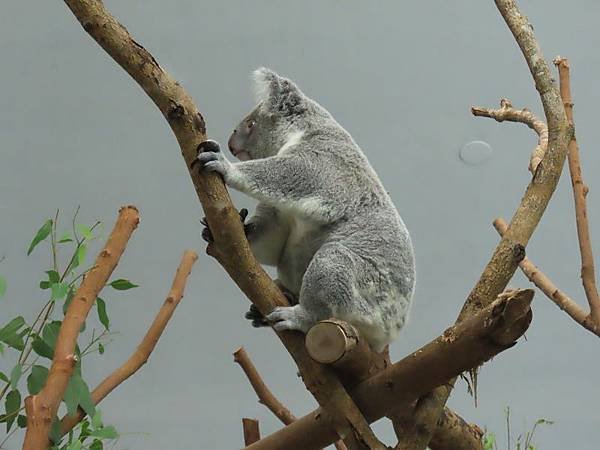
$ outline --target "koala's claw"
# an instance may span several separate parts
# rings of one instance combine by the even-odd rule
[[[210,152],[219,153],[220,151],[220,146],[218,142],[214,140],[209,139],[200,143],[197,147],[197,155],[204,152]]]
[[[207,217],[203,217],[200,222],[204,227],[202,231],[202,239],[208,243],[214,242],[214,239],[206,218]],[[239,212],[240,219],[244,225],[245,232],[247,225],[244,224],[245,220],[248,215],[248,211],[246,208],[242,208]]]

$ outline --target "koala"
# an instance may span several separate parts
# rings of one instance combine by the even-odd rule
[[[415,284],[415,265],[413,248],[408,231],[393,203],[366,157],[351,136],[324,107],[308,97],[291,81],[266,68],[254,71],[257,105],[234,130],[228,142],[229,150],[240,162],[229,162],[215,141],[207,141],[199,146],[198,162],[201,170],[220,173],[227,185],[258,200],[256,210],[244,227],[253,252],[260,263],[277,267],[279,286],[298,301],[292,306],[275,308],[265,319],[277,330],[298,330],[306,332],[320,320],[333,317],[353,324],[373,350],[379,352],[397,336],[407,320]],[[246,315],[257,325],[256,308]]]

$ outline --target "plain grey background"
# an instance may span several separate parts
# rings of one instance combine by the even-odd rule
[[[120,205],[131,202],[140,208],[142,220],[115,275],[129,277],[141,286],[125,294],[105,293],[114,329],[119,332],[104,356],[86,361],[85,374],[92,386],[121,363],[134,349],[163,300],[183,249],[192,247],[201,253],[185,296],[149,363],[101,404],[104,417],[124,434],[115,448],[229,449],[242,447],[241,416],[257,417],[264,435],[281,426],[259,403],[230,353],[243,344],[273,391],[299,416],[316,406],[296,377],[293,362],[269,330],[254,330],[241,317],[249,304],[220,267],[205,254],[198,221],[202,214],[175,140],[162,116],[134,82],[88,37],[61,1],[4,0],[0,17],[0,255],[7,256],[0,269],[10,285],[0,307],[1,323],[23,311],[29,320],[47,296],[35,286],[48,262],[46,248],[26,257],[26,247],[39,225],[59,207],[66,221],[81,204],[83,221],[104,220],[109,231]],[[397,359],[434,338],[451,324],[499,239],[490,224],[496,216],[510,217],[529,179],[526,162],[537,139],[525,126],[472,118],[470,105],[496,106],[503,96],[540,114],[540,104],[524,60],[492,1],[371,2],[338,0],[293,2],[262,1],[108,1],[104,3],[196,100],[206,119],[210,137],[225,142],[231,129],[252,105],[250,71],[265,64],[297,81],[303,90],[323,104],[351,132],[377,170],[412,233],[418,262],[418,280],[411,321],[391,350]],[[600,438],[598,414],[598,341],[538,293],[535,300],[534,319],[526,339],[485,366],[479,380],[479,406],[475,408],[463,382],[459,382],[449,403],[463,416],[504,436],[504,408],[510,405],[515,438],[541,416],[557,422],[539,431],[536,440],[541,449],[595,449]],[[596,253],[600,254],[599,152],[597,120],[600,4],[592,1],[568,2],[532,0],[522,3],[548,60],[559,54],[570,57],[577,129],[585,176],[590,185],[589,212]],[[562,289],[584,304],[569,178],[565,175],[527,252]],[[459,149],[472,140],[486,140],[494,149],[490,159],[479,165],[467,165],[459,159]],[[391,427],[384,423],[375,427],[385,441],[393,443]],[[234,194],[238,206],[253,205],[247,198]],[[519,274],[511,285],[529,286]],[[11,367],[9,357],[0,358],[2,370]],[[7,447],[20,449],[20,438]]]

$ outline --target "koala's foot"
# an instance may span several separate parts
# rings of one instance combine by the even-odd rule
[[[245,314],[245,318],[251,321],[252,326],[256,328],[269,326],[269,323],[253,303]],[[288,301],[290,305],[294,305],[298,303],[297,299],[292,292],[291,292],[278,280],[274,280],[275,283],[282,292]],[[241,216],[241,210],[240,213]]]
[[[302,307],[301,304],[289,307],[276,307],[271,313],[266,316],[266,320],[273,325],[273,328],[278,331],[291,330],[298,330],[306,333],[316,322]]]
[[[202,231],[202,238],[208,243],[214,242],[214,239],[206,218],[207,217],[203,217],[200,222],[204,227]],[[248,231],[249,225],[245,224],[245,221],[248,215],[248,211],[246,208],[243,208],[239,211],[239,215],[243,225],[244,225],[244,230],[247,237]]]

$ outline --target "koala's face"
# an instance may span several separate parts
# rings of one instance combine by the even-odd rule
[[[240,122],[231,135],[228,141],[228,146],[233,155],[242,161],[253,159],[258,159],[268,157],[276,154],[281,145],[276,140],[277,121],[273,115],[265,113],[259,105],[252,111]]]

